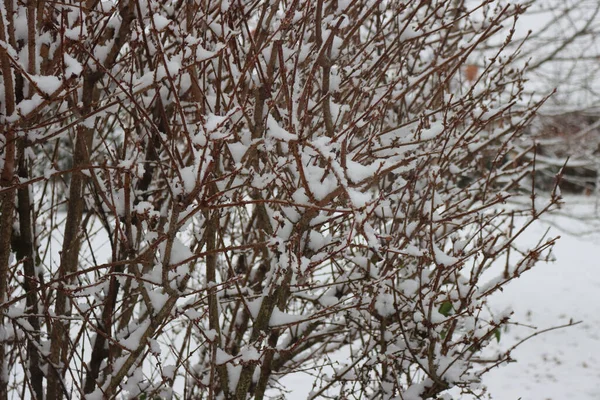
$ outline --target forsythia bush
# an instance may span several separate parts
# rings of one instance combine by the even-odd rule
[[[509,320],[510,312],[495,314],[486,305],[489,296],[549,254],[553,239],[525,252],[515,247],[515,240],[532,221],[560,200],[555,190],[547,203],[533,195],[534,165],[510,147],[539,107],[524,96],[522,71],[512,65],[511,28],[524,8],[504,1],[262,0],[66,0],[61,2],[4,0],[0,20],[1,177],[0,260],[0,399],[122,398],[241,399],[286,396],[286,377],[304,382],[310,398],[397,399],[449,398],[481,391],[480,375],[510,359],[510,353],[488,356],[483,351]],[[485,49],[490,42],[505,43],[492,53]],[[511,195],[528,201],[506,204]]]

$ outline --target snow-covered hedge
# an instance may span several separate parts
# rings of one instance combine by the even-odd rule
[[[510,358],[510,353],[487,359],[483,351],[491,340],[498,340],[511,312],[495,313],[486,307],[487,297],[549,255],[552,238],[525,252],[513,248],[516,240],[529,223],[560,200],[555,190],[547,203],[531,194],[526,206],[503,206],[510,197],[532,188],[532,164],[511,146],[540,105],[524,98],[522,72],[511,64],[510,29],[524,8],[504,1],[403,1],[355,0],[67,1],[3,2],[0,24],[0,50],[2,117],[0,256],[0,340],[0,394],[50,400],[61,398],[112,398],[259,399],[286,391],[281,382],[286,375],[305,380],[311,398],[428,399],[481,391],[480,375]],[[485,51],[504,31],[508,35],[494,54]],[[498,261],[505,265],[501,273],[483,275]],[[524,227],[515,228],[511,221],[517,215],[526,216]]]

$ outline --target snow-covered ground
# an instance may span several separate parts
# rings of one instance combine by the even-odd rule
[[[514,310],[513,321],[524,325],[512,325],[502,333],[500,343],[494,344],[491,351],[504,351],[525,338],[541,330],[580,321],[577,325],[542,333],[526,341],[510,354],[516,362],[504,365],[489,372],[482,380],[493,400],[600,400],[600,214],[595,211],[595,199],[590,197],[569,197],[561,210],[534,224],[524,235],[518,245],[522,248],[536,243],[544,235],[561,237],[554,249],[555,262],[540,264],[507,286],[505,290],[492,298],[491,307],[498,311],[510,308]],[[295,400],[305,399],[310,391],[312,379],[308,379],[301,373],[285,378],[282,382],[290,392],[287,398]]]
[[[545,333],[528,340],[511,353],[516,362],[491,371],[484,380],[493,398],[503,400],[521,399],[526,400],[586,400],[600,400],[600,228],[596,228],[597,219],[593,198],[568,198],[560,215],[554,215],[535,225],[525,235],[522,244],[533,243],[551,226],[550,235],[561,237],[553,251],[558,261],[547,264],[541,264],[508,286],[505,291],[493,299],[493,305],[498,308],[511,307],[516,311],[513,320],[532,325],[539,330],[566,323],[571,319],[582,322],[578,325]],[[534,332],[532,328],[511,326],[508,332],[504,332],[499,347],[507,348]]]
[[[523,248],[536,243],[544,235],[561,237],[554,248],[555,262],[541,263],[508,285],[505,290],[492,298],[491,307],[498,311],[510,308],[515,312],[512,320],[528,326],[511,325],[507,331],[503,331],[500,343],[494,343],[495,350],[505,350],[526,337],[540,330],[574,321],[582,321],[578,325],[541,334],[526,341],[510,354],[517,361],[492,370],[484,378],[484,384],[488,387],[492,400],[600,400],[600,206],[596,212],[595,197],[569,197],[561,210],[532,225],[521,238],[519,246]],[[307,399],[313,379],[308,372],[286,377],[281,382],[289,392],[286,398],[293,400]]]

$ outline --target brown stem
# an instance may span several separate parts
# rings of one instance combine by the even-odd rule
[[[0,217],[0,302],[5,302],[7,297],[7,290],[8,278],[10,270],[9,267],[11,247],[11,241],[13,221],[14,201],[14,190],[10,190],[0,195],[1,209],[2,213]],[[7,367],[5,348],[3,344],[0,348],[0,400],[6,400],[7,396],[8,382],[4,379],[8,377],[8,371],[3,369]]]
[[[66,279],[67,275],[76,272],[79,258],[79,252],[81,236],[80,229],[84,206],[83,189],[84,177],[80,168],[76,168],[73,173],[70,185],[66,219],[60,265],[58,271],[58,276],[65,279],[59,283],[56,296],[55,309],[55,316],[70,316],[70,307],[65,286],[69,283]],[[66,361],[69,332],[69,322],[58,317],[53,323],[51,334],[51,351],[49,359],[54,366],[58,366],[59,361]],[[86,164],[88,156],[87,137],[90,133],[87,128],[79,127],[75,144],[74,163],[76,167],[80,167]],[[48,375],[47,400],[57,400],[63,397],[59,382],[62,377],[54,373]],[[55,371],[66,372],[67,364]]]
[[[15,189],[10,189],[0,196],[0,201],[2,213],[0,217],[0,302],[5,302],[7,295],[11,246],[11,239],[14,215]],[[13,128],[3,124],[0,128],[4,137],[5,149],[4,167],[0,177],[0,186],[9,187],[13,180],[15,165],[15,136]],[[14,87],[9,58],[5,47],[0,45],[0,67],[2,71],[4,84],[4,91],[5,111],[7,115],[13,115],[15,108]],[[1,344],[0,349],[0,400],[7,399],[8,382],[4,379],[8,378],[8,371],[4,370],[7,366],[5,348]],[[4,17],[0,15],[0,40],[6,43],[6,28],[4,24]],[[13,15],[8,15],[6,19],[11,20]]]
[[[23,265],[24,280],[23,285],[27,294],[26,301],[29,323],[33,329],[27,340],[27,348],[31,386],[37,399],[43,399],[43,380],[44,376],[40,368],[41,361],[38,349],[40,325],[38,306],[38,279],[35,266],[37,256],[34,246],[33,223],[32,219],[33,208],[28,187],[22,187],[17,190],[18,197],[17,206],[19,218],[19,236],[12,236],[17,259],[22,261]],[[26,179],[28,174],[25,156],[25,145],[21,144],[19,151],[19,176]]]

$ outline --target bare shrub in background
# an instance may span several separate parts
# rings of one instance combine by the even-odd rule
[[[590,195],[599,188],[598,181],[599,177],[597,172],[600,166],[600,123],[597,112],[591,109],[554,114],[538,114],[534,122],[529,126],[527,135],[521,144],[526,146],[534,142],[538,148],[536,156],[538,172],[537,184],[540,189],[547,190],[553,188],[554,174],[561,169],[561,191],[566,192]]]
[[[599,95],[599,73],[598,62],[600,51],[598,36],[600,31],[600,3],[593,0],[532,0],[510,47],[522,46],[522,51],[514,57],[517,64],[528,64],[526,75],[528,79],[526,91],[544,93],[555,90],[554,94],[542,107],[535,122],[528,127],[528,133],[517,147],[526,148],[535,142],[538,148],[537,169],[542,175],[536,182],[543,191],[552,186],[554,174],[567,164],[563,172],[563,191],[590,194],[598,189],[600,162],[598,147],[600,142]],[[499,44],[490,48],[499,48]]]
[[[503,2],[421,1],[118,1],[13,2],[5,0],[0,21],[0,65],[2,73],[2,174],[0,235],[1,363],[0,398],[180,398],[261,399],[285,391],[284,377],[294,374],[311,388],[310,398],[432,399],[454,387],[454,393],[481,393],[480,375],[510,359],[510,352],[489,357],[483,351],[509,320],[510,313],[493,314],[486,305],[488,297],[548,255],[553,239],[525,252],[515,247],[515,240],[532,221],[560,200],[555,191],[545,204],[533,195],[532,163],[511,147],[539,106],[523,98],[523,73],[512,65],[515,53],[506,49],[511,37],[464,79],[470,57],[506,26],[512,26],[523,9]],[[525,206],[502,206],[513,195],[530,197]],[[482,278],[496,261],[505,267]],[[515,227],[512,222],[520,214],[524,225]]]

